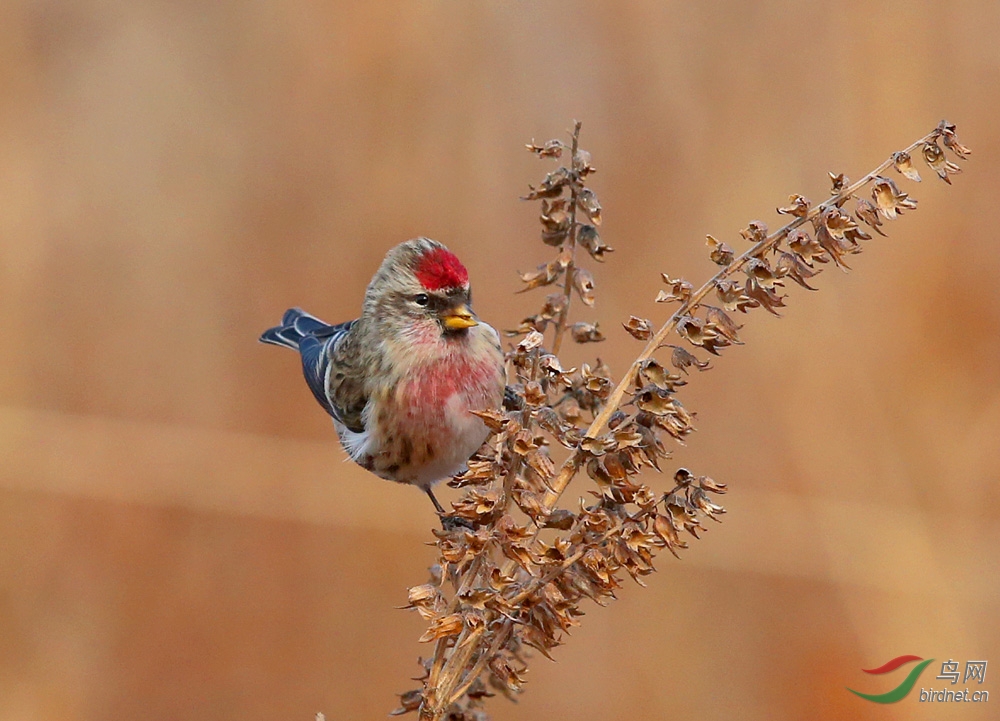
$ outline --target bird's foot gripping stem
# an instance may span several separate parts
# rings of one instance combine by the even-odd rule
[[[425,491],[433,504],[441,521],[443,530],[451,532],[461,529],[466,530],[473,531],[475,527],[473,523],[467,519],[455,514],[448,514],[436,498],[429,486]]]

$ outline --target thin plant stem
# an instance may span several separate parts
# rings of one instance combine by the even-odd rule
[[[552,350],[553,354],[558,355],[567,326],[572,295],[573,283],[575,272],[577,225],[576,221],[578,190],[578,183],[575,179],[570,185],[570,213],[569,228],[566,245],[570,252],[570,259],[565,271],[564,288],[564,295],[565,301],[555,326]],[[579,147],[579,137],[582,125],[582,121],[575,121],[571,146],[571,168],[575,168],[575,161]]]
[[[480,675],[489,661],[506,641],[512,627],[512,621],[506,619],[501,629],[495,632],[490,647],[485,653],[481,653],[475,664],[466,676],[463,682],[454,690],[449,699],[449,705],[461,699]]]

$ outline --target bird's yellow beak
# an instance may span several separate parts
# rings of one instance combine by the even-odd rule
[[[452,330],[465,329],[478,325],[478,321],[474,317],[471,311],[467,305],[462,305],[451,309],[442,315],[442,321],[445,327]]]

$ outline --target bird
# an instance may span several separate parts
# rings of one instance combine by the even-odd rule
[[[437,241],[422,237],[403,242],[389,250],[368,286],[359,318],[331,326],[297,307],[285,311],[280,324],[265,331],[259,341],[296,350],[300,354],[304,378],[315,399],[332,418],[339,440],[350,459],[383,479],[419,487],[427,494],[447,528],[448,516],[431,489],[435,482],[465,471],[468,461],[490,435],[487,425],[472,412],[499,410],[505,393],[504,357],[497,331],[472,312],[469,273],[453,252]]]

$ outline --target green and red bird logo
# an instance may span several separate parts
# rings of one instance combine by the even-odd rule
[[[862,669],[865,673],[874,674],[887,674],[906,664],[916,661],[921,662],[912,668],[904,680],[892,690],[881,694],[867,694],[848,688],[854,694],[869,701],[882,704],[894,703],[903,699],[912,689],[923,671],[934,659],[923,660],[921,657],[913,655],[904,655],[895,658],[875,669]]]

